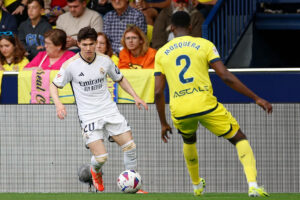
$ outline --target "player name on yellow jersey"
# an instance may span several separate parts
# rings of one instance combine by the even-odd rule
[[[198,92],[209,91],[209,86],[197,86],[199,87],[190,88],[178,91],[175,91],[173,97],[175,98],[183,96],[189,94],[193,94],[194,92]]]
[[[200,46],[200,45],[194,42],[188,41],[181,41],[176,43],[175,43],[171,45],[166,49],[164,53],[167,55],[169,55],[171,51],[172,51],[179,48],[193,48],[197,50],[199,50]]]

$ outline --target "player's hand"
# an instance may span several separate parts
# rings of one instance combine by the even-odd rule
[[[272,105],[267,101],[261,98],[260,98],[256,100],[256,104],[258,105],[262,108],[268,113],[272,113]]]
[[[135,98],[135,103],[139,110],[141,109],[141,105],[146,109],[144,110],[148,110],[148,106],[143,100],[139,98]]]
[[[62,120],[63,119],[67,116],[67,113],[64,105],[62,104],[60,104],[56,106],[57,117]]]
[[[161,138],[165,144],[166,143],[167,143],[170,138],[168,134],[168,133],[172,134],[172,130],[170,126],[168,125],[170,124],[165,124],[167,125],[162,125],[161,132]]]

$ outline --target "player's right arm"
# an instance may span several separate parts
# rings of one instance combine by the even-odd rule
[[[155,75],[155,101],[156,107],[159,117],[161,124],[161,138],[165,144],[169,138],[168,133],[168,132],[172,133],[172,129],[171,128],[167,122],[165,114],[165,101],[164,92],[165,84],[166,80],[165,75],[161,74],[159,75]]]
[[[56,112],[59,119],[64,119],[66,117],[67,113],[64,105],[60,102],[58,92],[58,88],[52,83],[51,82],[50,89],[50,93],[54,103],[56,107]]]
[[[218,76],[230,87],[240,93],[252,99],[256,102],[256,104],[263,108],[267,113],[271,113],[272,111],[272,105],[267,101],[258,96],[246,86],[233,74],[226,68],[222,61],[215,61],[217,62],[210,63],[210,65],[215,71]]]

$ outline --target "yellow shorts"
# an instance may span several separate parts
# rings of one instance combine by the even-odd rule
[[[172,116],[172,118],[174,125],[178,130],[180,133],[187,134],[195,134],[198,128],[198,124],[200,123],[210,131],[219,137],[223,137],[227,139],[229,139],[233,137],[239,129],[240,127],[237,121],[236,120],[226,108],[220,103],[217,104],[217,105],[211,112],[202,114],[200,112],[199,115],[195,114],[184,117],[176,118]]]

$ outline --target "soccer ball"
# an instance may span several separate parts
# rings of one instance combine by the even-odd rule
[[[135,193],[141,188],[142,184],[142,182],[141,177],[139,173],[133,170],[124,170],[119,176],[117,182],[119,188],[122,192],[127,193]]]

